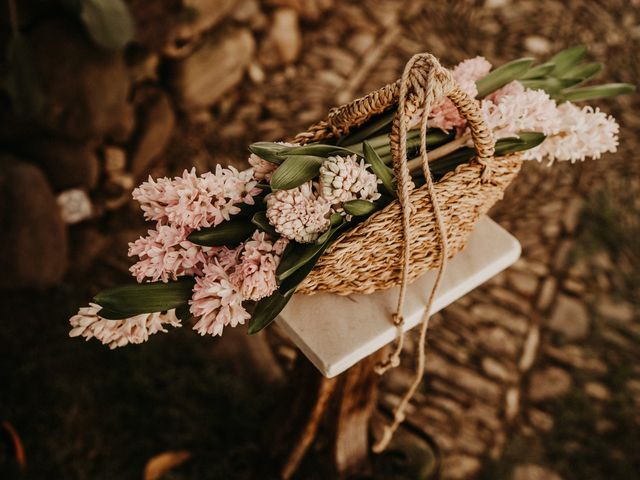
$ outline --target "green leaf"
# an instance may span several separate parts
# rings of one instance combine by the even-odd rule
[[[534,148],[544,141],[546,135],[536,132],[519,132],[519,137],[511,137],[498,140],[495,147],[495,155],[498,157]],[[477,154],[473,148],[463,147],[440,159],[434,161],[430,168],[433,174],[441,176],[448,172],[453,170],[459,165],[469,162]]]
[[[366,140],[363,144],[364,155],[365,157],[365,162],[369,164],[374,174],[382,181],[382,185],[389,194],[395,197],[396,195],[395,181],[393,171],[388,167],[384,163],[375,151]]]
[[[132,17],[126,4],[123,0],[82,0],[80,17],[88,32],[96,44],[106,49],[117,50],[122,48],[133,39],[134,33],[134,23]]]
[[[324,244],[331,236],[334,232],[335,228],[340,226],[344,223],[345,219],[340,213],[333,213],[330,218],[330,228],[321,235],[316,239],[315,244],[320,245]]]
[[[614,96],[632,93],[636,90],[635,85],[622,83],[612,83],[610,84],[606,84],[588,87],[577,88],[566,90],[562,92],[562,99],[573,102]]]
[[[520,79],[528,79],[541,78],[545,77],[555,68],[555,64],[551,62],[546,62],[529,69]]]
[[[580,80],[579,84],[593,78],[602,72],[604,65],[601,63],[594,62],[581,65],[577,65],[572,68],[560,77],[564,79],[568,78]]]
[[[270,183],[273,190],[287,190],[295,188],[312,179],[318,176],[320,167],[325,159],[317,156],[301,155],[287,156],[286,159],[276,170],[273,174]]]
[[[273,226],[269,222],[265,211],[257,211],[253,216],[251,221],[253,225],[254,225],[260,230],[269,234],[273,236],[278,237],[279,235]]]
[[[341,225],[344,219],[343,216],[339,213],[332,213],[330,217],[330,223],[331,227],[335,227]]]
[[[7,52],[8,71],[6,79],[6,89],[12,101],[13,108],[17,114],[27,117],[35,117],[42,109],[45,99],[32,48],[27,38],[18,32],[14,32],[8,41]]]
[[[350,146],[359,144],[363,141],[369,139],[374,135],[385,129],[391,125],[394,116],[396,112],[395,108],[392,109],[377,116],[372,119],[353,132],[338,139],[337,145],[343,145]]]
[[[548,78],[541,79],[519,80],[525,88],[536,90],[541,89],[552,95],[556,94],[567,88],[580,83],[580,79],[561,79],[553,77],[546,77]]]
[[[364,216],[369,215],[375,211],[376,211],[376,205],[373,203],[365,200],[357,199],[355,200],[348,201],[343,204],[344,211],[349,214],[355,216]]]
[[[284,308],[292,297],[295,290],[283,295],[278,291],[276,290],[273,294],[258,301],[256,305],[248,327],[248,334],[252,335],[262,330],[272,322]]]
[[[303,244],[295,242],[289,242],[283,254],[280,262],[277,268],[276,273],[277,280],[281,282],[294,273],[298,269],[315,256],[318,252],[322,250],[322,244],[314,243]]]
[[[482,98],[514,80],[521,78],[528,70],[534,60],[533,58],[523,58],[512,61],[501,66],[496,69],[483,78],[477,81],[476,84],[478,91],[477,98]]]
[[[587,52],[586,46],[582,45],[577,45],[566,49],[559,52],[548,61],[555,65],[554,69],[549,73],[556,77],[561,77],[573,67],[580,62]]]
[[[193,232],[188,236],[188,240],[198,245],[209,246],[227,246],[231,247],[239,244],[248,238],[255,231],[256,227],[252,222],[245,218],[235,218],[214,227],[204,228]]]
[[[347,155],[358,154],[358,152],[339,146],[314,143],[301,146],[289,147],[284,150],[279,154],[283,156],[300,155],[308,155],[322,157],[328,157],[334,155]]]
[[[278,165],[282,163],[285,159],[284,157],[280,156],[280,152],[289,147],[280,143],[268,142],[257,142],[250,145],[248,148],[250,152],[265,160]]]
[[[330,233],[325,241],[322,245],[314,245],[317,247],[314,254],[303,262],[299,264],[297,268],[293,271],[284,279],[280,281],[279,291],[285,295],[290,292],[292,293],[297,287],[309,274],[325,251],[331,244],[348,226],[352,225],[352,222],[345,222],[338,226],[331,229]]]
[[[101,317],[114,320],[127,318],[144,313],[149,313],[169,310],[175,308],[183,307],[192,296],[192,291],[195,281],[192,277],[182,277],[177,281],[164,283],[158,282],[126,285],[116,287],[102,291],[94,297],[94,302],[103,307],[100,313]]]

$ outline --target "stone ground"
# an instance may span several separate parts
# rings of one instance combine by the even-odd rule
[[[434,317],[429,341],[428,374],[416,399],[408,422],[413,433],[429,435],[443,455],[442,478],[533,479],[633,478],[640,469],[640,346],[640,243],[640,181],[637,148],[640,129],[637,96],[603,102],[602,107],[617,116],[622,126],[620,152],[597,161],[578,165],[527,165],[491,215],[523,243],[523,256],[516,265]],[[257,72],[210,111],[183,120],[166,154],[176,168],[195,164],[204,170],[217,161],[238,162],[250,141],[281,138],[320,118],[330,106],[395,79],[412,53],[429,50],[448,64],[481,53],[496,65],[525,54],[543,58],[571,44],[588,43],[592,59],[607,62],[606,80],[636,83],[640,68],[636,61],[640,40],[640,3],[636,0],[529,1],[490,0],[486,1],[408,2],[368,0],[364,2],[339,2],[304,32],[302,57],[294,65],[266,78]],[[42,435],[27,451],[53,451],[58,467],[35,469],[45,478],[137,478],[146,458],[163,448],[188,448],[195,452],[229,452],[213,471],[198,464],[185,478],[248,478],[260,453],[237,432],[261,433],[254,426],[269,407],[269,390],[233,384],[233,375],[208,364],[208,343],[181,333],[156,340],[138,351],[103,352],[83,344],[48,344],[25,331],[8,328],[1,333],[5,348],[0,357],[10,362],[33,350],[53,361],[42,371],[35,357],[16,368],[17,376],[2,374],[10,396],[27,398],[25,377],[74,399],[52,420],[46,405],[24,413],[15,401],[7,411],[23,421],[22,434]],[[138,213],[126,208],[102,220],[115,241],[98,265],[76,265],[68,284],[47,295],[40,307],[31,305],[29,295],[4,296],[4,314],[24,317],[45,315],[49,305],[67,315],[81,296],[72,286],[89,277],[86,287],[91,292],[120,280],[127,269],[124,244],[139,231]],[[384,413],[403,390],[413,370],[409,354],[402,366],[384,379],[380,410]],[[209,405],[224,406],[224,415],[199,417]],[[133,445],[124,455],[108,439]],[[81,240],[92,245],[107,244],[100,236]],[[208,431],[222,432],[222,440],[205,439]],[[130,374],[131,382],[117,385],[121,374]],[[101,383],[93,376],[97,368],[106,379]],[[47,429],[60,429],[61,442]],[[64,336],[62,323],[51,331]],[[136,429],[146,435],[142,441],[134,435]],[[75,360],[63,357],[70,347]],[[151,381],[149,372],[162,372]]]

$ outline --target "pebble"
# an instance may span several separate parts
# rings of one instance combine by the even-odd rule
[[[566,339],[574,341],[583,339],[588,335],[589,329],[589,316],[586,308],[580,300],[561,294],[556,298],[556,303],[547,324],[549,328],[563,335]]]
[[[57,202],[60,208],[62,220],[67,224],[75,224],[91,217],[92,213],[92,203],[86,191],[79,189],[72,189],[61,192],[57,197]]]
[[[636,310],[633,305],[627,302],[619,301],[615,301],[608,296],[603,297],[598,299],[596,306],[599,314],[606,319],[625,324],[631,323],[636,315]]]
[[[543,432],[548,432],[552,430],[554,425],[554,421],[553,416],[541,410],[534,408],[530,408],[527,413],[528,419],[530,424],[536,429]]]
[[[539,311],[544,311],[548,309],[551,304],[556,292],[557,288],[557,281],[555,277],[549,275],[544,281],[541,288],[536,305]]]
[[[178,95],[181,106],[185,109],[203,109],[213,104],[242,80],[246,69],[251,62],[255,49],[255,42],[253,36],[247,29],[239,28],[221,30],[206,39],[203,44],[188,57],[173,64],[171,68],[170,82]],[[215,68],[210,67],[215,64]]]
[[[572,384],[572,378],[566,370],[556,367],[547,367],[545,369],[533,372],[530,378],[529,387],[529,399],[534,402],[541,402],[558,398],[565,395],[570,391]]]
[[[597,400],[604,401],[608,401],[611,397],[610,393],[606,386],[600,383],[596,382],[587,382],[584,387],[585,393],[591,397]]]
[[[563,480],[562,477],[555,472],[539,465],[532,464],[518,465],[514,468],[511,480]]]

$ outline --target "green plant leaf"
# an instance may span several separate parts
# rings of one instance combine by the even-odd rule
[[[545,77],[555,68],[555,64],[551,62],[546,62],[536,66],[529,69],[520,79],[528,79],[541,78]]]
[[[19,115],[27,117],[36,117],[43,107],[45,98],[40,79],[38,74],[33,51],[28,39],[19,32],[14,32],[9,39],[7,47],[7,55],[8,69],[5,86],[11,99],[14,111]]]
[[[253,216],[251,221],[253,225],[254,225],[260,230],[267,233],[272,236],[278,237],[279,235],[273,226],[269,222],[265,211],[257,211]]]
[[[317,238],[315,244],[320,245],[324,244],[331,236],[333,234],[335,227],[339,227],[344,223],[345,219],[340,213],[333,213],[330,218],[330,228]]]
[[[534,60],[533,58],[522,58],[507,63],[497,68],[486,76],[476,82],[478,91],[477,98],[482,98],[514,80],[520,79],[528,70]]]
[[[294,294],[295,290],[283,295],[278,291],[276,290],[271,296],[263,298],[257,302],[248,327],[248,334],[251,335],[257,333],[269,325],[278,315],[282,311]]]
[[[587,52],[586,46],[582,45],[577,45],[566,49],[559,52],[548,61],[556,66],[554,68],[549,74],[556,77],[561,77],[573,67],[580,62]]]
[[[168,282],[157,282],[119,286],[102,291],[94,297],[94,302],[103,307],[100,313],[101,317],[114,320],[127,318],[144,313],[158,312],[183,307],[192,296],[192,291],[195,281],[192,277],[181,277],[178,281]]]
[[[375,211],[376,211],[376,205],[372,202],[367,201],[365,200],[358,199],[354,200],[348,201],[343,204],[344,211],[349,214],[355,216],[364,216],[369,215]]]
[[[289,242],[283,254],[280,262],[277,268],[276,273],[277,280],[281,282],[291,275],[303,265],[314,257],[318,252],[322,250],[322,244],[314,243],[303,244],[295,242]],[[327,232],[331,232],[330,228]]]
[[[603,71],[604,65],[601,63],[594,62],[575,66],[567,71],[561,78],[565,79],[567,78],[576,79],[580,80],[579,84],[595,77]]]
[[[614,96],[632,93],[636,90],[635,85],[622,83],[610,83],[601,85],[571,89],[561,92],[562,99],[573,102]]]
[[[347,155],[358,154],[358,152],[339,146],[315,143],[301,146],[289,147],[284,150],[279,154],[283,156],[302,155],[308,155],[322,157],[328,157],[334,155]]]
[[[278,165],[282,163],[285,159],[285,158],[279,154],[285,149],[290,147],[279,143],[269,142],[257,142],[250,145],[248,148],[250,152],[265,160]]]
[[[122,48],[133,39],[134,33],[134,22],[132,17],[126,4],[123,0],[82,0],[81,6],[80,17],[89,34],[96,44],[106,49],[117,50]]]
[[[555,95],[563,90],[579,83],[580,83],[580,79],[561,79],[553,77],[549,77],[541,79],[519,80],[525,88],[536,90],[541,89],[550,94],[551,95]]]
[[[359,128],[351,133],[338,139],[337,144],[338,145],[350,146],[359,144],[363,141],[368,139],[377,134],[381,131],[387,129],[391,124],[396,111],[395,107],[392,109],[377,116],[367,122]]]
[[[382,185],[389,194],[395,197],[396,193],[395,181],[393,171],[388,167],[384,163],[375,151],[366,140],[363,144],[364,155],[365,157],[365,162],[369,164],[374,174],[382,181]]]
[[[315,245],[314,253],[311,257],[307,257],[304,262],[299,262],[297,268],[293,271],[284,279],[280,281],[279,290],[284,295],[294,291],[298,286],[309,274],[325,251],[338,236],[349,226],[353,224],[352,222],[345,222],[338,226],[331,229],[330,232],[325,241],[322,245]]]
[[[330,217],[330,223],[331,227],[335,227],[341,225],[344,219],[343,216],[339,213],[332,213]]]
[[[256,230],[256,226],[246,218],[234,218],[214,227],[204,228],[193,232],[188,236],[188,240],[198,245],[209,246],[227,246],[231,247],[239,244],[248,238]]]
[[[519,132],[519,137],[511,137],[498,140],[495,147],[495,155],[498,157],[534,148],[544,141],[546,135],[536,132]],[[437,160],[430,166],[431,172],[435,175],[441,176],[453,170],[459,165],[469,162],[476,154],[475,149],[468,147],[463,147],[442,158]]]
[[[273,190],[287,190],[295,188],[312,179],[318,176],[320,167],[325,159],[317,156],[303,155],[295,155],[293,156],[287,156],[285,161],[279,166],[273,174],[270,183]]]

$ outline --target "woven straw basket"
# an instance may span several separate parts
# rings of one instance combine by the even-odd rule
[[[463,164],[445,175],[434,187],[442,216],[447,228],[448,253],[450,258],[463,249],[478,219],[503,197],[503,192],[520,170],[521,160],[517,154],[494,158],[494,142],[480,112],[478,102],[463,92],[454,84],[453,88],[443,91],[467,121],[477,155],[471,162]],[[329,292],[345,295],[358,292],[369,293],[397,285],[401,282],[403,237],[401,204],[397,200],[338,238],[327,250],[297,291],[303,293]],[[400,87],[399,80],[350,103],[331,110],[326,120],[319,122],[295,137],[294,141],[302,144],[340,137],[377,115],[398,105]],[[412,233],[408,277],[409,281],[438,266],[441,244],[438,234],[432,205],[425,185],[411,191],[409,198],[412,208],[410,225]],[[407,97],[410,105],[420,105],[424,98],[428,82],[451,83],[451,76],[430,54],[424,54],[424,58],[414,63],[409,74]],[[399,115],[395,115],[390,136],[394,166],[397,172]]]

